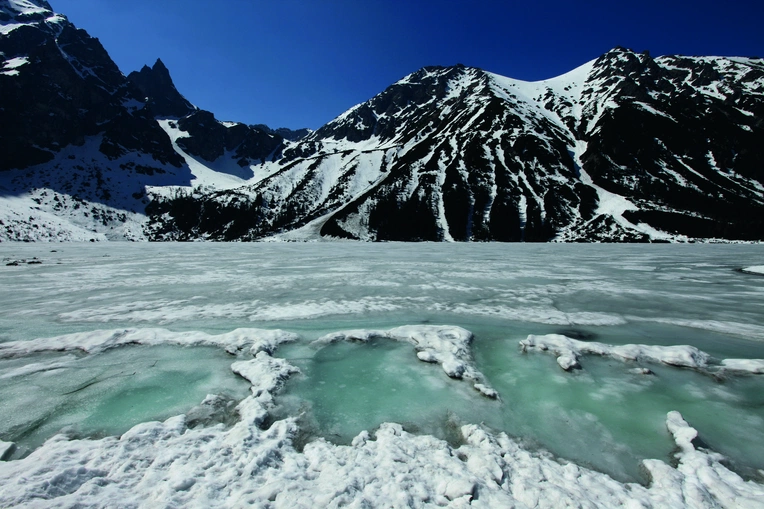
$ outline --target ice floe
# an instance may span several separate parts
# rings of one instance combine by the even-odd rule
[[[384,338],[407,342],[415,346],[417,358],[424,362],[440,364],[443,369],[449,377],[460,379],[465,378],[473,381],[473,387],[482,394],[490,398],[497,398],[499,393],[488,385],[482,373],[475,367],[469,346],[474,334],[467,330],[456,326],[409,325],[387,330],[377,330],[363,329],[331,333],[316,340],[313,344],[318,345],[324,345],[339,341],[357,341],[366,342],[375,338]]]
[[[726,371],[758,374],[764,374],[764,359],[725,359],[720,362],[722,367]]]
[[[746,273],[764,275],[764,265],[760,265],[758,266],[751,266],[743,268],[742,271]]]
[[[552,353],[556,358],[558,364],[563,370],[581,369],[579,358],[586,354],[610,357],[624,361],[640,361],[666,364],[677,367],[691,368],[718,374],[725,371],[742,373],[759,374],[764,373],[764,360],[752,359],[728,359],[716,361],[709,354],[689,345],[677,345],[669,346],[630,344],[624,345],[612,345],[596,342],[576,340],[560,334],[550,334],[546,335],[530,335],[519,343],[522,351],[539,351]],[[651,374],[642,368],[636,368],[640,374]]]

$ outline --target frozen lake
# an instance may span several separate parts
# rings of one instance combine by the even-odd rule
[[[608,508],[617,501],[658,507],[679,492],[683,506],[714,507],[733,491],[740,507],[760,507],[764,474],[764,361],[764,299],[764,275],[742,269],[762,266],[763,245],[602,245],[285,243],[279,244],[0,244],[0,450],[9,460],[0,463],[0,506],[32,504],[34,498],[57,499],[62,505],[97,504],[117,495],[144,505],[145,492],[167,506],[257,504],[295,508],[320,495],[324,505],[405,506],[513,503],[520,507],[553,507],[568,499]],[[687,494],[698,461],[719,475],[715,482],[703,476],[708,496]],[[373,468],[346,459],[348,454],[390,454],[398,447],[409,452],[389,463],[379,455]],[[679,431],[669,413],[678,411],[700,437],[683,449]],[[246,466],[218,466],[220,450],[247,459]],[[383,487],[388,466],[408,473],[395,487]],[[537,488],[540,477],[556,488]],[[669,476],[657,484],[657,470]],[[654,347],[684,345],[675,351]]]

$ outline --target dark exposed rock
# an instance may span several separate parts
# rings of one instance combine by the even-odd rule
[[[284,127],[273,129],[264,124],[256,124],[249,127],[251,127],[270,134],[276,134],[282,137],[283,139],[291,141],[298,141],[306,137],[313,132],[311,129],[305,128],[297,129],[295,130]]]
[[[192,155],[201,157],[207,161],[214,161],[223,156],[226,151],[232,152],[232,156],[236,159],[240,166],[244,166],[265,160],[275,152],[283,143],[283,139],[280,135],[271,133],[256,127],[248,126],[241,123],[222,123],[216,120],[212,113],[204,110],[199,110],[179,120],[178,127],[188,133],[188,137],[178,138],[177,143],[184,151]]]
[[[36,23],[19,27],[0,37],[0,50],[6,59],[17,58],[25,60],[15,73],[0,73],[0,154],[0,170],[25,167],[50,161],[56,152],[69,145],[82,145],[88,136],[104,134],[102,147],[105,154],[115,157],[129,151],[138,151],[149,154],[159,161],[179,166],[183,162],[173,150],[169,140],[144,109],[137,89],[127,81],[98,40],[70,24],[64,17],[48,12],[33,18]],[[43,8],[50,9],[46,2],[37,2]]]
[[[144,66],[141,70],[130,73],[127,78],[132,83],[140,90],[153,114],[159,117],[183,117],[192,113],[197,109],[177,91],[167,68],[161,60],[157,59],[153,67]]]

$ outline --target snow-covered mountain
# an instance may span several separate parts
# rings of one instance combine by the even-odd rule
[[[162,61],[124,77],[97,39],[74,27],[64,15],[56,14],[45,0],[0,0],[0,240],[66,240],[145,239],[146,208],[153,189],[158,193],[174,193],[173,189],[209,186],[220,188],[240,185],[255,175],[251,168],[283,146],[283,136],[260,127],[216,120],[213,115],[192,105],[176,89]]]
[[[98,43],[39,0],[0,0],[0,48],[5,63],[0,75],[1,114],[24,129],[1,128],[2,159],[0,211],[0,237],[13,238],[72,225],[101,237],[165,240],[228,240],[346,238],[367,240],[502,241],[681,241],[700,239],[761,240],[764,233],[764,60],[743,58],[651,56],[618,48],[560,77],[539,82],[523,82],[465,66],[422,68],[361,105],[355,106],[315,132],[292,132],[218,121],[213,114],[194,107],[178,93],[162,61],[124,77]],[[51,100],[46,92],[74,86],[98,88],[99,104],[87,103],[70,92]],[[8,219],[26,199],[30,218]],[[69,128],[74,120],[83,124],[75,136]],[[129,228],[118,226],[124,214]]]
[[[232,190],[152,204],[152,232],[156,238],[226,238],[255,239],[277,234],[287,238],[309,238],[318,235],[369,240],[626,241],[676,241],[713,238],[754,240],[764,238],[764,62],[758,59],[707,57],[652,57],[618,48],[558,78],[532,83],[514,80],[469,67],[428,67],[407,76],[367,102],[354,107],[298,143],[285,149],[272,176]]]

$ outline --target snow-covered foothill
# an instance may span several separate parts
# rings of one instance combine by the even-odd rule
[[[473,381],[473,387],[482,394],[490,398],[497,398],[499,393],[487,385],[484,375],[475,366],[471,355],[470,344],[474,335],[469,331],[457,326],[409,325],[386,330],[374,330],[366,329],[345,331],[328,334],[314,341],[314,345],[323,345],[341,341],[357,341],[366,342],[375,338],[383,338],[408,342],[415,347],[418,359],[424,362],[440,364],[443,369],[449,377],[459,379],[465,378]]]
[[[176,332],[157,328],[148,328],[144,329],[132,329],[98,330],[47,338],[42,338],[26,341],[14,341],[0,343],[0,358],[8,358],[50,351],[62,352],[67,351],[80,351],[91,354],[126,345],[150,345],[210,346],[219,347],[232,354],[238,354],[248,350],[253,356],[262,351],[273,352],[278,344],[294,341],[298,338],[296,334],[279,330],[240,328],[224,334],[212,335],[199,331]]]
[[[559,334],[549,334],[547,335],[530,335],[519,343],[522,351],[543,351],[555,355],[559,366],[566,371],[581,368],[579,361],[580,357],[587,354],[611,357],[623,361],[641,361],[666,364],[671,366],[696,369],[713,373],[729,372],[755,374],[764,374],[764,359],[725,359],[720,362],[714,361],[709,354],[689,345],[676,345],[670,346],[633,344],[621,345],[611,345],[602,343],[576,340]],[[636,368],[633,372],[640,374],[651,374],[650,369]]]

